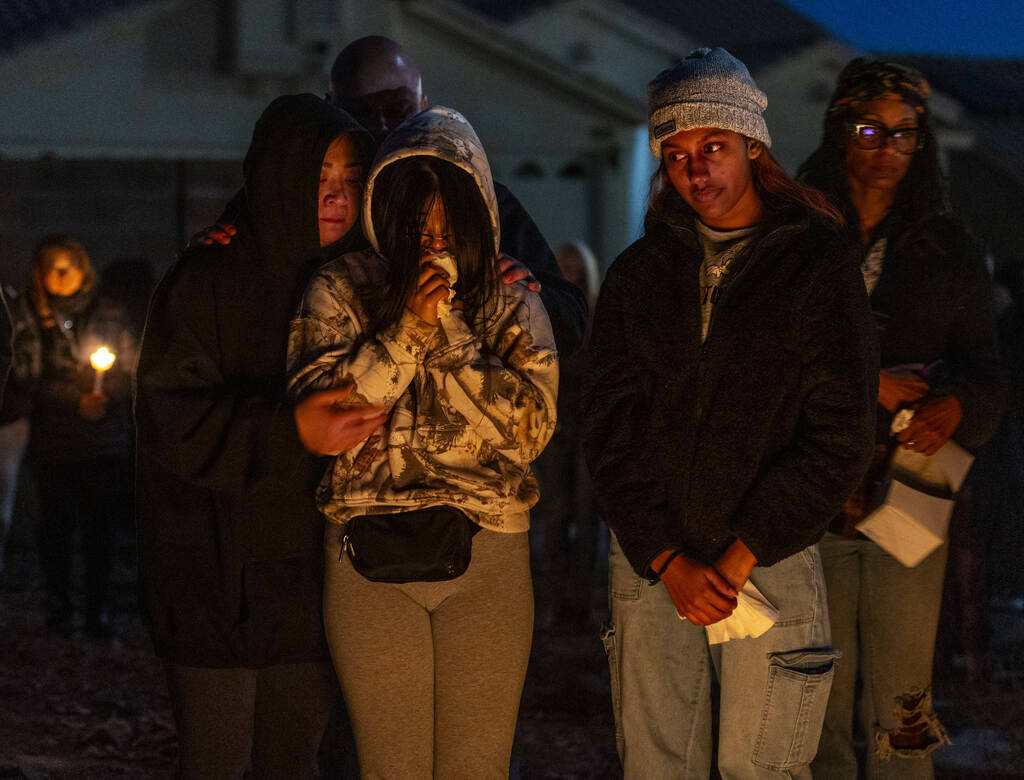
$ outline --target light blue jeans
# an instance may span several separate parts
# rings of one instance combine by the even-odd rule
[[[843,662],[835,677],[818,755],[813,764],[814,773],[831,780],[857,780],[858,768],[852,740],[858,660],[862,680],[860,717],[868,745],[864,777],[871,779],[928,780],[934,776],[930,752],[949,740],[931,707],[930,686],[948,544],[944,544],[912,569],[904,566],[869,539],[849,539],[828,532],[820,545],[828,589],[828,599],[835,646],[843,653]],[[901,728],[921,732],[921,748],[895,750],[889,735]]]
[[[618,746],[626,779],[709,778],[712,755],[712,673],[717,674],[721,691],[717,766],[723,778],[810,778],[809,765],[815,754],[838,653],[832,651],[823,575],[817,548],[813,546],[770,567],[755,567],[750,580],[780,612],[779,621],[763,635],[709,646],[705,629],[680,619],[663,584],[650,585],[633,571],[613,535],[609,554],[611,622],[603,637],[609,660]]]

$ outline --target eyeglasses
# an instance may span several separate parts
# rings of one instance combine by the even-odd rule
[[[882,125],[870,123],[855,123],[850,126],[850,132],[856,146],[863,150],[877,150],[885,147],[891,138],[897,153],[909,155],[922,148],[923,140],[918,127],[908,127],[892,129]]]

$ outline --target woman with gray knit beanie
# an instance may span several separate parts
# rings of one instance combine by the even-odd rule
[[[697,50],[649,83],[650,147],[660,164],[642,238],[626,249],[609,269],[597,303],[584,390],[584,443],[601,512],[613,532],[609,559],[611,620],[604,637],[609,658],[618,743],[626,778],[709,777],[712,757],[712,675],[720,682],[718,769],[723,777],[809,777],[835,667],[817,542],[867,468],[872,446],[878,352],[868,302],[838,214],[820,194],[788,178],[767,152],[771,142],[762,114],[767,102],[742,63],[718,48]]]
[[[948,213],[928,105],[929,85],[918,72],[895,63],[855,59],[844,68],[826,114],[822,143],[801,169],[801,177],[827,194],[846,217],[849,237],[858,244],[863,279],[877,320],[882,366],[877,385],[876,453],[871,468],[821,542],[834,644],[844,654],[833,683],[815,774],[830,778],[857,778],[859,769],[852,738],[858,664],[862,683],[862,726],[868,741],[861,775],[870,778],[932,778],[931,751],[949,741],[932,708],[930,686],[948,543],[942,544],[911,568],[858,532],[858,524],[881,503],[887,488],[889,463],[897,452],[933,455],[952,437],[965,447],[981,446],[996,429],[1005,393],[996,355],[990,281],[980,254],[960,222]],[[896,436],[890,434],[895,412],[913,409],[911,423]]]

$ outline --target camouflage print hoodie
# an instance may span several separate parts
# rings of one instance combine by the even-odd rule
[[[380,255],[370,209],[375,178],[385,166],[408,156],[430,155],[451,163],[472,174],[490,211],[496,252],[500,228],[490,169],[477,135],[460,113],[436,106],[406,121],[387,138],[379,152],[367,182],[363,213],[364,230],[374,249],[347,254],[323,266],[310,283],[290,332],[288,356],[289,392],[295,400],[319,390],[352,385],[354,402],[387,405],[391,411],[386,423],[362,443],[334,458],[319,487],[317,504],[331,522],[342,523],[359,514],[382,514],[435,505],[457,505],[484,528],[517,533],[528,529],[528,510],[538,499],[538,488],[528,466],[548,442],[555,426],[558,361],[550,323],[539,296],[522,284],[500,285],[496,310],[467,323],[461,310],[442,312],[440,327],[431,326],[407,309],[397,323],[370,337],[372,317],[363,307],[367,290],[384,283],[387,260]]]

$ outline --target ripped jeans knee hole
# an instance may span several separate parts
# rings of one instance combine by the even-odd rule
[[[951,743],[946,731],[940,722],[932,707],[932,697],[930,689],[913,689],[903,695],[896,697],[894,705],[896,728],[890,731],[879,731],[876,735],[876,749],[880,759],[902,758],[918,758],[926,756],[942,745]]]

